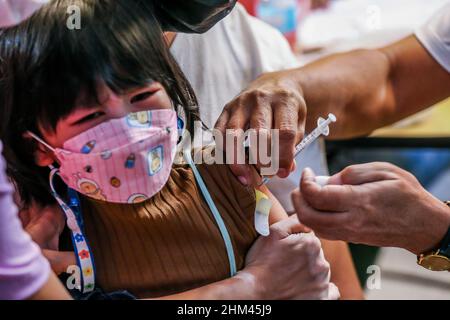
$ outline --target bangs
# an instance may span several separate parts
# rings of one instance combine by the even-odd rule
[[[108,0],[53,0],[20,26],[4,32],[4,36],[9,36],[8,42],[14,43],[10,62],[15,71],[14,99],[15,111],[17,106],[25,113],[36,115],[34,119],[25,117],[22,125],[29,130],[36,130],[36,118],[46,130],[54,130],[59,120],[66,117],[78,106],[89,107],[99,104],[98,86],[104,84],[116,93],[120,94],[130,89],[143,86],[155,81],[160,82],[165,88],[174,104],[184,106],[195,106],[197,102],[190,86],[171,56],[164,39],[162,31],[154,15],[151,1]],[[68,12],[69,5],[79,9],[81,28],[72,30],[66,24],[71,17]]]

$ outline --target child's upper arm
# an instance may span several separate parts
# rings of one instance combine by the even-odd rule
[[[261,185],[261,186],[254,188],[257,190],[263,193],[268,197],[272,204],[270,211],[269,218],[269,224],[271,225],[275,223],[284,219],[288,218],[288,216],[285,210],[281,205],[279,201],[276,198],[271,192],[266,185]]]
[[[271,203],[271,207],[269,215],[269,225],[273,224],[284,219],[288,218],[288,215],[285,210],[280,203],[265,184],[261,185],[254,185],[255,190],[261,192],[266,196],[267,196]],[[252,172],[253,174],[252,181],[254,184],[261,181],[261,177],[254,166]]]

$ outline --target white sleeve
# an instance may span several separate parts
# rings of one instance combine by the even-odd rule
[[[429,22],[416,31],[416,37],[443,68],[450,72],[450,3],[441,9],[433,16]]]
[[[293,52],[288,42],[281,32],[263,21],[247,14],[248,16],[248,22],[251,27],[259,48],[260,55],[263,60],[263,72],[270,72],[300,67],[300,62]]]

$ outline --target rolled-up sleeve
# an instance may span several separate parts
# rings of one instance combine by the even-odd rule
[[[421,43],[429,52],[439,64],[449,72],[450,72],[450,4],[448,4],[440,10],[423,26],[416,31],[416,36]]]
[[[17,208],[14,203],[12,197],[13,189],[7,179],[5,172],[5,166],[3,158],[1,156],[2,146],[0,142],[0,300],[16,300],[29,298],[34,294],[48,281],[50,273],[50,267],[48,261],[43,257],[39,248],[30,237],[23,229],[17,213]]]

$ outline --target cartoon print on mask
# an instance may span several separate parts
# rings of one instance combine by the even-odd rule
[[[110,180],[110,184],[115,188],[120,188],[121,184],[120,178],[119,180],[117,177],[112,177]]]
[[[134,194],[128,199],[128,203],[131,204],[137,204],[145,201],[149,198],[146,195],[142,194]]]
[[[112,151],[108,150],[106,150],[101,153],[101,157],[103,160],[107,160],[111,158],[112,156]]]
[[[162,145],[150,150],[150,151],[147,157],[149,173],[150,177],[156,174],[162,169],[163,163],[163,149]]]
[[[86,154],[87,154],[91,153],[94,148],[95,148],[96,142],[97,141],[94,140],[90,141],[83,146],[81,150],[81,153]]]
[[[129,155],[125,163],[125,168],[129,169],[133,169],[135,166],[136,159],[136,155],[133,153]]]
[[[81,173],[79,173],[74,175],[75,179],[77,180],[76,184],[81,193],[98,200],[106,201],[106,197],[102,192],[102,191],[96,182],[92,180],[85,178],[81,176]]]
[[[151,112],[147,111],[141,111],[143,112],[130,113],[127,118],[127,122],[130,127],[144,128],[148,128],[151,127]]]

